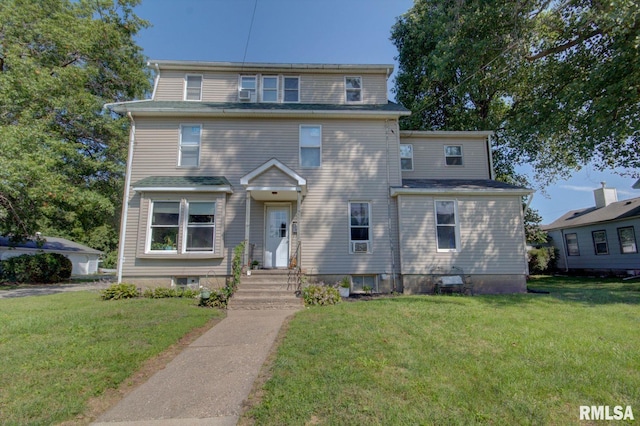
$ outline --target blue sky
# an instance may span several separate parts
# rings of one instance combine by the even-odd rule
[[[144,0],[136,9],[138,16],[149,21],[153,27],[142,31],[136,40],[150,59],[243,62],[326,63],[395,64],[396,49],[389,39],[391,28],[397,17],[411,8],[414,0],[256,0],[156,0]],[[640,197],[640,191],[630,188],[636,179],[616,175],[612,172],[599,173],[588,166],[568,180],[557,182],[546,190],[546,195],[536,192],[532,205],[543,216],[543,223],[549,223],[569,210],[593,206],[593,189],[599,187],[601,181],[607,181],[607,186],[617,188],[619,200]],[[255,8],[254,26],[250,25]],[[388,85],[393,86],[393,74]]]

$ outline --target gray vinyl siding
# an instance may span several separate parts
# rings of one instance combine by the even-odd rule
[[[640,218],[635,219],[602,223],[579,227],[550,231],[551,243],[559,250],[558,269],[581,269],[613,271],[634,270],[640,270],[640,253],[622,254],[617,228],[633,226],[636,240],[636,245],[640,245]],[[592,235],[592,231],[606,231],[609,254],[596,255]],[[564,234],[577,233],[580,256],[567,256]]]
[[[401,138],[400,144],[413,144],[413,171],[402,171],[402,177],[408,179],[490,179],[490,173],[486,139],[444,138],[413,137],[409,138]],[[462,145],[463,165],[459,166],[447,166],[445,162],[445,154],[444,147],[450,145]]]
[[[284,77],[300,77],[300,103],[325,104],[345,104],[345,76],[362,76],[362,99],[364,104],[387,104],[387,94],[386,75],[382,74],[298,74],[267,74],[257,74],[258,98],[259,100],[262,81],[260,76],[277,76],[279,89],[278,102],[282,102],[282,96]],[[168,71],[161,71],[157,86],[154,100],[163,101],[180,101],[184,99],[184,93],[185,75],[203,75],[202,92],[202,102],[238,102],[238,87],[240,75],[257,75],[242,73],[211,73]]]
[[[171,260],[166,262],[135,257],[140,248],[135,244],[146,239],[146,224],[140,223],[148,217],[144,202],[140,206],[140,194],[133,194],[128,216],[124,276],[158,276],[180,270],[191,271],[188,276],[206,273],[209,269],[218,274],[228,273],[231,249],[245,238],[246,193],[239,179],[272,158],[276,158],[307,180],[308,192],[302,204],[302,216],[299,220],[303,250],[302,267],[312,274],[382,273],[391,271],[391,255],[388,216],[388,187],[400,185],[397,131],[397,123],[391,123],[396,133],[387,132],[384,120],[244,119],[225,119],[187,118],[179,120],[159,118],[137,118],[131,180],[133,184],[146,176],[225,176],[232,184],[233,194],[226,196],[225,228],[223,237],[225,260]],[[348,201],[370,201],[372,209],[372,254],[349,254]],[[202,124],[200,168],[177,168],[179,129],[183,123]],[[301,168],[299,164],[299,128],[301,124],[322,125],[322,163],[320,168]],[[254,257],[260,256],[264,237],[264,202],[251,200],[251,222],[250,243],[256,244]],[[277,173],[269,171],[255,178],[255,182],[278,182]],[[396,222],[394,201],[390,199],[392,220]],[[296,202],[291,202],[291,216],[296,214]],[[398,264],[398,250],[394,263]]]
[[[454,266],[461,268],[468,274],[508,274],[521,275],[527,273],[525,240],[520,198],[515,196],[469,196],[459,197],[447,196],[437,197],[417,195],[400,195],[398,199],[400,220],[401,260],[401,273],[406,274],[429,274],[432,268],[449,269]],[[458,252],[438,252],[436,242],[436,227],[434,209],[434,200],[457,200],[460,235],[460,247]]]

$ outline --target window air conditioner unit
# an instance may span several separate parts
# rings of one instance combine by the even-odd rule
[[[369,243],[367,242],[352,242],[352,249],[353,253],[365,253],[369,252]]]
[[[249,101],[251,98],[251,91],[247,90],[240,90],[238,96],[239,100],[242,101]]]

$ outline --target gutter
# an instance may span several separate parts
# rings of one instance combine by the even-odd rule
[[[396,188],[392,187],[390,190],[390,196],[393,197],[400,195],[463,195],[468,194],[502,196],[526,196],[531,194],[535,191],[528,189],[506,189],[502,190],[498,189],[451,189],[445,188],[441,189],[433,188]]]
[[[128,208],[130,192],[131,177],[133,154],[135,135],[135,121],[130,111],[127,114],[131,122],[128,157],[127,160],[127,166],[125,176],[125,184],[122,210],[119,245],[118,251],[117,274],[117,283],[122,283],[122,272],[124,260],[124,254]]]

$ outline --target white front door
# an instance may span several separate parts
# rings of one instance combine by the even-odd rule
[[[289,206],[266,206],[266,220],[264,268],[284,268],[288,267],[289,245]]]

